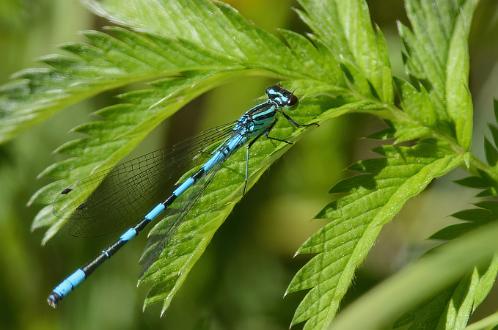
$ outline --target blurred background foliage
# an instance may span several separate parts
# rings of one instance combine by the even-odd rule
[[[70,128],[91,118],[91,112],[116,102],[114,90],[67,109],[0,148],[0,292],[0,329],[287,329],[301,295],[294,294],[284,298],[283,294],[292,276],[306,261],[301,257],[293,258],[294,251],[321,223],[311,218],[328,202],[327,190],[343,175],[344,168],[354,160],[372,157],[373,142],[363,138],[382,127],[376,118],[356,115],[337,119],[311,132],[271,168],[243,200],[220,230],[162,320],[154,309],[143,313],[141,307],[145,291],[135,287],[139,271],[138,259],[146,241],[143,236],[124,250],[54,312],[44,301],[51,288],[70,271],[91,258],[111,239],[56,239],[40,247],[41,233],[29,231],[36,208],[25,208],[28,197],[44,183],[36,179],[37,174],[54,160],[53,150],[71,137]],[[436,231],[454,220],[448,215],[471,205],[474,193],[451,182],[462,174],[454,173],[429,187],[427,191],[407,204],[395,221],[386,226],[374,249],[358,272],[357,277],[345,300],[344,305],[420,255],[435,243],[425,239]],[[58,43],[80,40],[78,30],[98,29],[109,23],[93,15],[76,0],[0,0],[0,82],[6,82],[12,73],[32,65],[36,57],[54,52]],[[252,103],[272,81],[253,77],[219,88],[193,102],[154,132],[135,152],[140,154],[191,136],[202,129],[234,119]],[[483,133],[492,116],[492,99],[498,96],[498,42],[498,1],[482,0],[476,13],[471,35],[471,87],[476,109],[474,147],[481,154]],[[303,33],[307,29],[291,9],[298,5],[292,0],[229,0],[231,4],[260,26],[271,31],[284,27]],[[402,0],[370,0],[369,4],[373,19],[387,36],[394,72],[402,77],[400,42],[396,30],[396,20],[406,21]],[[498,303],[498,289],[494,289],[475,317],[494,311]]]

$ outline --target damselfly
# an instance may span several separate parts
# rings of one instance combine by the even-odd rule
[[[266,89],[267,100],[251,108],[232,124],[225,125],[207,131],[189,141],[176,145],[171,152],[156,152],[126,162],[112,170],[100,172],[72,187],[64,189],[54,203],[55,212],[63,215],[63,208],[74,207],[65,201],[79,189],[84,189],[96,182],[102,182],[87,200],[75,208],[68,220],[68,225],[73,228],[75,235],[87,231],[103,231],[110,218],[123,219],[146,214],[139,222],[125,231],[114,244],[105,249],[93,260],[77,270],[56,286],[47,299],[49,305],[55,308],[59,302],[101,265],[129,241],[139,234],[146,226],[165,210],[178,213],[171,226],[173,230],[191,209],[209,184],[226,159],[242,147],[246,146],[245,159],[245,182],[243,191],[245,192],[249,175],[249,149],[263,135],[268,139],[291,144],[292,143],[269,135],[277,121],[277,114],[281,114],[294,127],[304,127],[317,124],[304,125],[296,122],[284,111],[298,104],[298,98],[291,92],[279,86],[273,86]],[[209,145],[214,145],[207,158],[197,170],[179,183],[168,197],[147,212],[142,212],[143,205],[148,205],[142,201],[155,187],[160,188],[157,183],[171,174],[171,166],[166,167],[165,164],[176,165],[185,161],[189,161],[205,152]],[[96,221],[95,216],[104,210],[107,221]],[[161,240],[167,239],[166,235],[158,240],[158,246],[161,247]],[[149,264],[158,256],[149,256]],[[133,187],[132,192],[122,187]],[[139,196],[130,198],[131,193],[135,193]],[[179,205],[175,210],[175,199]]]

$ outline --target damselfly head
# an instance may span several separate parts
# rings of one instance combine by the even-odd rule
[[[298,102],[298,98],[291,92],[285,89],[278,85],[274,85],[266,89],[266,93],[269,99],[273,102],[282,107],[284,106],[288,106],[290,107],[296,105]]]

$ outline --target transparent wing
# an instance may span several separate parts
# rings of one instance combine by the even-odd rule
[[[130,224],[138,221],[155,205],[169,196],[172,187],[182,172],[203,162],[222,141],[232,134],[233,122],[207,130],[195,137],[179,143],[168,150],[164,149],[155,151],[124,162],[109,170],[102,170],[70,187],[63,190],[53,203],[53,210],[54,214],[61,217],[69,213],[68,210],[75,210],[68,216],[64,231],[72,236],[83,237],[94,237],[103,236],[123,229]],[[94,190],[87,199],[82,198],[82,193]]]
[[[194,207],[199,200],[222,166],[224,162],[220,162],[207,174],[201,179],[183,195],[178,199],[166,210],[164,219],[156,225],[150,233],[147,241],[147,245],[141,258],[140,263],[144,272],[157,260],[176,231],[178,227],[186,217],[192,213]]]

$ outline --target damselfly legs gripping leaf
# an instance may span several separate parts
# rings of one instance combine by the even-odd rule
[[[261,136],[281,142],[292,143],[269,135],[276,122],[279,113],[295,127],[311,126],[298,124],[284,110],[297,104],[298,100],[294,94],[279,86],[273,86],[266,90],[267,100],[253,107],[243,114],[236,122],[205,131],[197,137],[177,145],[169,152],[155,152],[126,162],[109,171],[99,172],[89,178],[63,190],[53,204],[54,214],[68,217],[67,222],[73,235],[83,235],[90,232],[101,234],[122,227],[124,221],[130,219],[143,219],[123,232],[117,241],[104,250],[92,261],[77,270],[56,286],[47,299],[50,306],[54,307],[106,260],[137,235],[162,212],[175,212],[167,234],[155,239],[159,248],[164,245],[160,240],[166,240],[194,205],[226,159],[242,147],[246,146],[245,191],[249,174],[249,149]],[[201,159],[202,165],[191,175],[179,183],[166,199],[147,211],[148,202],[157,202],[165,193],[162,188],[167,187],[171,180],[174,169]],[[73,198],[82,189],[87,190],[96,189],[84,202]],[[153,253],[147,257],[146,263],[151,265],[158,256]],[[105,214],[105,219],[96,220],[99,214]]]

